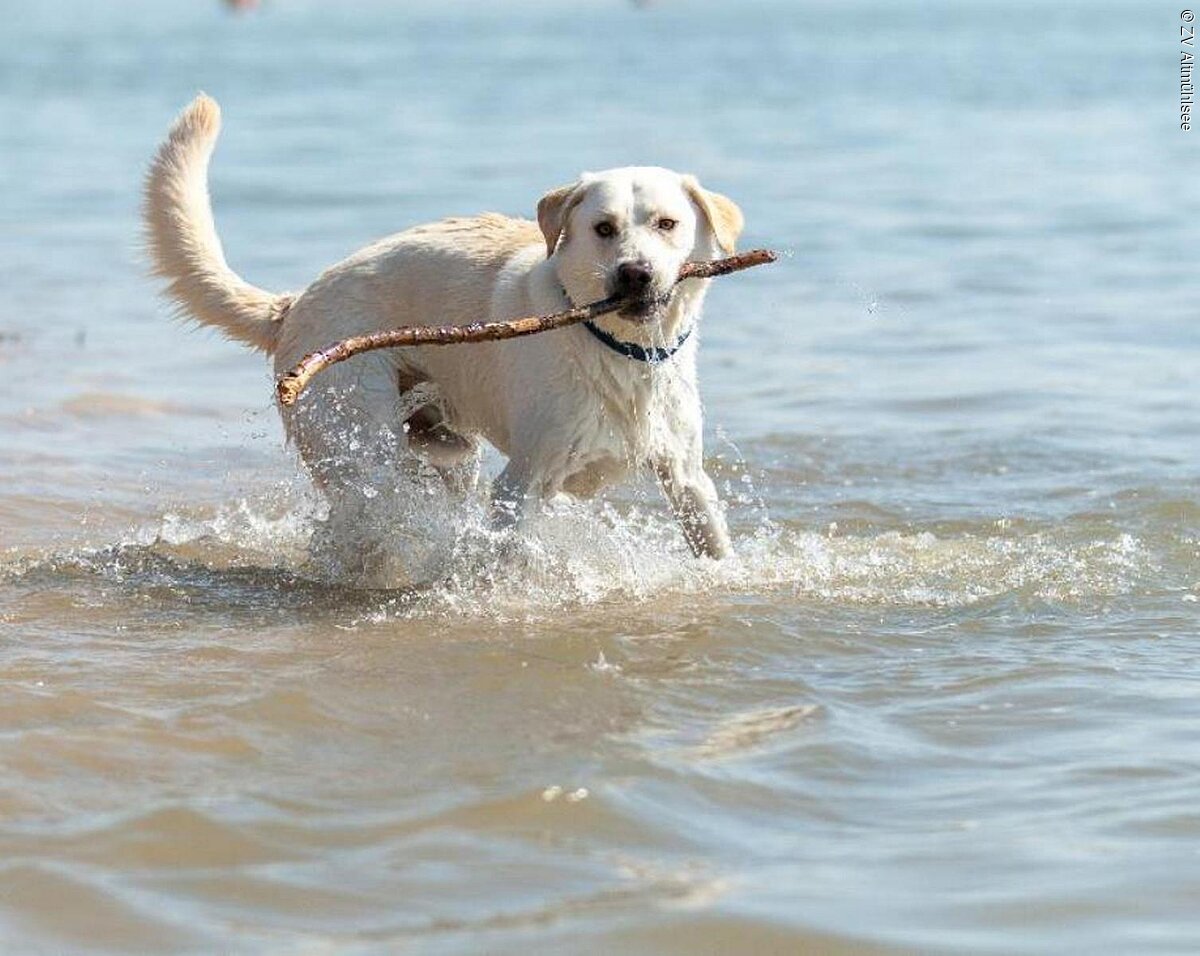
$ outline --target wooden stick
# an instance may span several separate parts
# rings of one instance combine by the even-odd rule
[[[383,348],[460,344],[509,339],[566,327],[619,310],[628,300],[628,296],[613,296],[597,302],[556,313],[494,322],[479,322],[461,326],[412,326],[352,337],[308,354],[290,371],[278,379],[276,389],[279,402],[286,407],[292,405],[314,376],[326,368],[360,353]],[[692,278],[711,278],[776,261],[777,255],[771,250],[759,249],[722,259],[687,263],[682,267],[676,283]]]

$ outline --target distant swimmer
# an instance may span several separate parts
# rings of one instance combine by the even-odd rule
[[[249,10],[257,8],[259,4],[259,0],[224,0],[227,6],[234,10],[239,11]]]

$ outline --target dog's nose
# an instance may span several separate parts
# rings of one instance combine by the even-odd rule
[[[654,277],[653,271],[649,263],[640,260],[622,263],[617,268],[617,293],[626,295],[646,293]]]

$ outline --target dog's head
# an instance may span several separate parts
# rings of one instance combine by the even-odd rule
[[[547,193],[538,203],[538,220],[559,278],[571,299],[578,305],[621,293],[630,297],[631,303],[619,315],[631,321],[649,324],[666,311],[680,267],[687,261],[713,258],[732,253],[744,222],[740,209],[727,197],[704,189],[694,177],[655,167],[630,167],[584,174],[578,181]]]

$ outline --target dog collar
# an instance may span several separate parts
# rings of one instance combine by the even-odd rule
[[[598,340],[612,350],[628,358],[649,364],[658,364],[666,361],[676,354],[692,334],[692,327],[685,331],[670,347],[644,347],[637,344],[619,340],[589,320],[581,324]]]
[[[581,323],[593,337],[610,349],[630,359],[653,365],[667,361],[677,353],[691,336],[694,326],[685,331],[670,347],[645,347],[618,339],[605,331],[589,319]],[[574,301],[564,287],[559,284],[564,296],[574,307]]]

